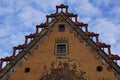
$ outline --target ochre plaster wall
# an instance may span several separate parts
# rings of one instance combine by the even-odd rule
[[[40,43],[37,49],[34,49],[32,54],[31,54],[27,56],[27,60],[23,60],[22,62],[22,66],[20,67],[16,67],[16,71],[10,75],[10,79],[8,80],[39,80],[42,75],[44,75],[44,73],[49,72],[49,71],[51,67],[51,62],[56,60],[56,57],[60,56],[54,54],[55,46],[55,38],[61,37],[65,37],[68,38],[68,54],[61,57],[68,57],[68,58],[76,60],[79,64],[79,67],[76,68],[82,70],[86,72],[86,76],[89,77],[90,80],[99,80],[99,78],[103,78],[111,80],[117,80],[113,74],[112,71],[107,71],[107,66],[101,64],[100,59],[96,59],[94,54],[98,53],[96,52],[92,52],[85,46],[84,42],[80,42],[79,39],[76,38],[73,33],[70,33],[69,28],[70,26],[68,25],[69,27],[65,28],[65,31],[63,32],[59,32],[58,29],[59,24],[54,24],[55,28],[54,28],[53,32],[50,33],[48,38],[44,39],[43,43]],[[99,65],[103,67],[103,70],[100,72],[99,73],[96,69],[96,67],[99,66]],[[26,67],[29,67],[31,72],[27,73],[24,72]],[[47,68],[44,68],[45,67]]]

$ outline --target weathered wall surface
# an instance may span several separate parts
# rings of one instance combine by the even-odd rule
[[[31,54],[27,56],[27,59],[22,61],[22,66],[20,67],[16,67],[16,71],[10,75],[10,76],[9,80],[40,80],[41,77],[46,75],[47,73],[50,74],[51,69],[63,67],[67,69],[68,69],[68,67],[67,65],[69,65],[69,69],[72,70],[76,70],[77,72],[75,73],[77,77],[80,73],[81,70],[81,75],[83,71],[83,74],[84,78],[91,80],[100,80],[104,78],[106,80],[117,80],[113,74],[112,71],[108,71],[107,68],[107,62],[106,65],[101,64],[101,60],[96,58],[95,54],[97,54],[97,52],[92,52],[88,47],[90,46],[84,46],[87,44],[84,42],[80,42],[80,41],[76,36],[75,38],[74,33],[70,33],[69,28],[71,26],[67,25],[64,32],[59,32],[58,29],[59,24],[55,24],[54,27],[55,25],[54,31],[50,33],[48,37],[43,40],[43,42],[41,41],[38,47],[39,48],[34,49]],[[55,55],[55,39],[56,39],[60,38],[67,38],[68,40],[68,54],[64,55]],[[102,71],[98,71],[96,70],[97,66],[101,66],[103,68]],[[30,72],[25,73],[25,68],[26,68],[29,67],[30,71]],[[62,64],[66,62],[68,64],[65,66],[66,65]],[[64,22],[61,23],[64,24]],[[60,62],[61,59],[61,64]]]

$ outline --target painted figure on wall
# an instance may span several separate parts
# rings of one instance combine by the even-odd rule
[[[52,61],[51,64],[50,72],[49,70],[45,75],[44,74],[41,78],[40,76],[40,80],[91,80],[89,78],[85,76],[86,72],[82,70],[77,70],[78,66],[79,67],[77,62],[72,61],[72,59],[68,58],[64,57],[66,58],[60,57],[59,58],[58,57],[56,61]]]

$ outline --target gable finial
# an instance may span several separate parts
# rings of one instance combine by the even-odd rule
[[[48,22],[44,23],[42,23],[38,25],[36,25],[36,34],[40,33],[39,32],[39,28],[43,29],[48,27],[48,23],[47,25]]]
[[[55,18],[57,16],[56,12],[55,14],[46,15],[46,23],[49,23],[49,19],[51,18],[51,20]]]
[[[66,17],[67,16],[72,19],[73,18],[75,18],[75,22],[79,22],[77,20],[78,15],[76,14],[70,13],[66,13]]]
[[[3,62],[7,62],[11,63],[15,58],[14,56],[8,56],[4,58],[1,58],[0,61],[0,73],[1,71],[3,66]]]
[[[63,4],[62,4],[58,6],[56,6],[56,12],[58,15],[58,9],[60,8],[62,12],[64,8],[65,10],[66,8],[66,13],[68,13],[68,6]]]

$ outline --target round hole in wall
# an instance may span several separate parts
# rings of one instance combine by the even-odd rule
[[[30,72],[30,68],[28,67],[26,67],[24,72],[26,73]]]
[[[101,66],[97,66],[96,70],[99,72],[101,72],[103,69],[103,67]]]

